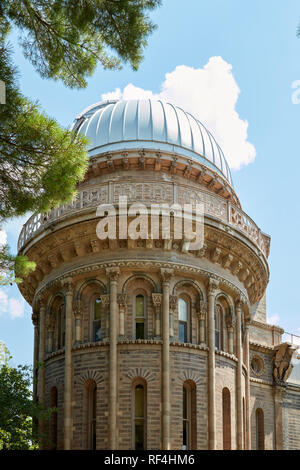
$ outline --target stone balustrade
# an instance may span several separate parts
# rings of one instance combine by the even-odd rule
[[[269,237],[263,234],[259,228],[251,218],[238,207],[225,199],[210,192],[182,184],[169,183],[145,182],[132,183],[122,182],[111,182],[79,190],[76,199],[72,202],[61,206],[52,210],[47,214],[33,214],[24,225],[20,234],[18,242],[18,250],[21,251],[30,240],[43,230],[47,228],[52,224],[70,216],[79,214],[88,209],[95,208],[99,205],[108,203],[117,204],[120,196],[127,196],[127,200],[129,204],[137,201],[147,204],[161,204],[163,203],[171,205],[178,202],[178,205],[204,203],[204,215],[212,216],[233,227],[238,229],[257,245],[257,246],[267,258],[269,251]]]

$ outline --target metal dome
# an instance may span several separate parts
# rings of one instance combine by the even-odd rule
[[[96,103],[87,108],[77,117],[72,125],[71,129],[86,136],[91,140],[88,148],[90,156],[117,150],[136,149],[142,148],[160,150],[183,155],[197,160],[216,171],[227,179],[232,186],[232,180],[229,166],[221,149],[211,134],[202,123],[180,108],[169,103],[150,100],[132,100],[108,101]]]

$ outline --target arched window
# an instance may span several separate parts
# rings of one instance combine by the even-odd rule
[[[222,393],[222,408],[223,430],[223,450],[231,450],[231,405],[230,392],[228,388],[223,388]]]
[[[184,343],[188,342],[188,303],[185,299],[181,298],[179,298],[178,303],[178,317],[179,323],[178,330],[179,341]]]
[[[65,320],[66,322],[65,313],[65,308],[64,304],[62,304],[58,307],[57,320],[57,349],[62,349],[65,345]]]
[[[102,308],[102,303],[101,298],[97,298],[93,303],[93,309],[92,330],[92,341],[95,342],[100,341],[102,338],[101,324]]]
[[[86,384],[86,392],[87,404],[86,409],[87,417],[86,415],[87,431],[87,448],[90,450],[96,450],[96,426],[97,404],[97,386],[94,380],[88,380]]]
[[[134,434],[133,438],[134,442],[134,450],[144,450],[146,447],[146,388],[145,384],[139,383],[134,386]]]
[[[56,387],[52,387],[50,393],[50,406],[51,408],[55,408],[51,414],[50,421],[50,446],[52,450],[56,450],[57,448],[57,408],[58,404],[57,389]]]
[[[138,339],[145,339],[145,306],[146,308],[145,298],[142,294],[138,294],[135,298],[135,338]]]
[[[264,450],[265,446],[264,425],[264,414],[262,409],[260,408],[259,407],[256,411],[256,446],[257,450]]]
[[[188,381],[183,384],[182,418],[182,449],[185,450],[192,449],[196,449],[197,444],[197,440],[196,433],[197,435],[196,414],[196,385],[192,382]]]
[[[215,312],[215,347],[219,350],[221,350],[223,346],[223,337],[222,333],[223,323],[222,309],[220,305],[216,305]]]

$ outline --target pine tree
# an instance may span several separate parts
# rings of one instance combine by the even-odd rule
[[[5,104],[0,104],[0,225],[10,217],[30,212],[43,212],[71,200],[75,196],[77,183],[84,177],[88,162],[85,139],[61,128],[57,122],[44,114],[38,105],[23,96],[19,89],[18,72],[12,61],[12,52],[8,39],[11,28],[18,28],[19,38],[24,54],[43,78],[60,80],[67,86],[73,88],[82,88],[87,86],[87,77],[93,74],[98,63],[107,69],[119,69],[122,63],[129,63],[134,69],[138,68],[148,36],[155,28],[146,13],[160,4],[159,0],[0,0],[0,81],[4,82],[6,90]],[[0,281],[2,272],[10,273],[15,259],[9,253],[5,245],[0,250]],[[34,268],[34,264],[28,264],[26,258],[19,258],[17,261],[19,274],[23,276]],[[11,277],[2,278],[2,282],[10,282]]]

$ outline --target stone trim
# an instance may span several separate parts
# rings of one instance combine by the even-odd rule
[[[175,271],[198,275],[207,279],[213,276],[219,283],[224,285],[234,292],[238,296],[244,299],[244,302],[249,306],[248,296],[232,283],[232,282],[225,278],[215,274],[211,271],[202,269],[196,266],[171,262],[163,262],[146,259],[142,261],[130,260],[125,260],[107,261],[80,267],[80,268],[71,269],[53,280],[48,282],[42,283],[35,293],[34,300],[40,295],[61,281],[71,276],[73,277],[80,274],[102,270],[102,271],[108,268],[119,267],[120,269],[125,268],[141,269],[145,270],[150,267],[157,269],[163,268],[168,269],[172,269]]]
[[[74,384],[79,384],[84,385],[89,379],[94,380],[97,385],[98,385],[104,381],[103,375],[98,372],[98,371],[94,369],[89,369],[91,370],[88,370],[78,378],[74,380]]]

